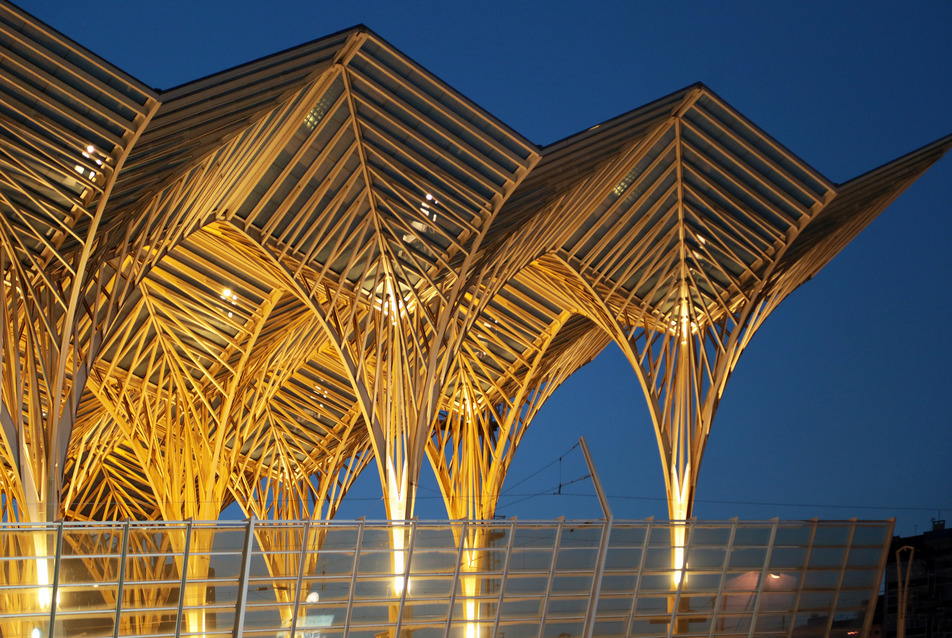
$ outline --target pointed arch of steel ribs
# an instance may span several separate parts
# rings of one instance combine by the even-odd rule
[[[12,488],[22,509],[12,516],[34,520],[58,515],[59,481],[74,410],[92,352],[89,335],[77,329],[89,296],[87,273],[100,267],[92,255],[111,190],[132,145],[154,112],[158,102],[151,90],[15,7],[0,3],[0,46],[3,50],[0,78],[0,260],[3,282],[3,411],[2,446],[7,466],[16,469]]]
[[[540,150],[361,26],[156,94],[13,6],[0,1],[0,247],[3,372],[0,455],[4,517],[22,518],[13,504],[49,500],[42,477],[53,468],[70,468],[63,494],[65,511],[76,517],[209,518],[234,498],[249,514],[331,516],[351,483],[375,452],[383,485],[415,484],[425,450],[434,466],[449,508],[463,516],[491,516],[507,467],[527,425],[556,386],[613,338],[631,362],[646,393],[670,489],[690,491],[723,387],[755,330],[778,303],[825,264],[952,144],[951,136],[836,187],[702,85],[691,86]]]
[[[536,292],[514,280],[496,296],[470,331],[450,381],[444,389],[444,398],[437,425],[427,447],[427,452],[439,483],[450,518],[491,519],[494,515],[505,476],[523,434],[544,402],[570,374],[593,358],[607,343],[607,334],[583,317],[562,311],[538,298]]]

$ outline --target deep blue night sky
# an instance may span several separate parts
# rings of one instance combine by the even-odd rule
[[[834,182],[844,181],[952,132],[952,1],[835,3],[541,2],[434,2],[430,3],[167,0],[161,2],[30,0],[19,5],[147,84],[163,89],[362,23],[532,141],[547,144],[699,80]],[[702,518],[897,518],[897,534],[928,530],[931,517],[952,517],[952,419],[948,405],[952,349],[946,324],[952,317],[952,157],[945,157],[820,273],[783,303],[755,337],[729,384],[715,422],[700,476],[696,514]],[[523,519],[599,517],[600,510],[589,480],[563,485],[587,474],[579,448],[558,459],[584,433],[617,518],[666,517],[663,481],[655,439],[636,377],[613,346],[558,390],[528,432],[511,471],[498,513]],[[383,518],[375,467],[371,464],[339,516]],[[445,517],[432,474],[424,468],[417,515],[426,518]],[[527,496],[556,491],[562,475],[562,497]]]

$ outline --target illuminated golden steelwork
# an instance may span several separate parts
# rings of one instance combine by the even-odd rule
[[[699,465],[717,406],[742,350],[773,307],[817,271],[952,145],[948,137],[845,184],[832,184],[701,85],[695,85],[545,148],[536,147],[365,28],[350,29],[166,91],[147,88],[7,2],[0,0],[3,78],[0,87],[0,225],[2,393],[0,397],[0,513],[5,521],[47,522],[59,519],[210,520],[235,501],[248,515],[277,519],[330,519],[361,469],[375,460],[389,518],[411,520],[420,472],[428,458],[452,519],[492,519],[507,470],[526,428],[556,387],[612,340],[623,349],[644,389],[663,461],[671,519],[690,519]],[[403,527],[392,528],[393,572],[399,574],[414,540]],[[674,527],[675,565],[683,564],[683,536]],[[33,556],[50,555],[49,538],[37,536]],[[208,568],[200,559],[184,570],[196,581]],[[457,540],[474,553],[483,544],[477,534]],[[291,567],[276,559],[268,564],[277,579]],[[33,566],[42,581],[48,566],[42,559]],[[293,541],[320,546],[320,535]]]
[[[691,519],[699,467],[718,404],[742,352],[769,313],[795,289],[814,275],[908,186],[952,146],[951,135],[848,182],[836,186],[761,131],[704,86],[695,85],[544,149],[542,160],[524,185],[537,190],[536,174],[561,174],[567,165],[601,162],[550,196],[553,215],[570,220],[558,242],[516,278],[563,309],[586,316],[618,344],[636,372],[648,403],[664,468],[670,519]]]

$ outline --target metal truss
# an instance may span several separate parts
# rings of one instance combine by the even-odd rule
[[[845,184],[832,184],[699,84],[542,149],[524,139],[365,28],[351,29],[160,93],[146,87],[12,5],[0,0],[0,213],[0,366],[0,517],[7,521],[104,520],[211,520],[234,501],[250,516],[272,519],[331,519],[359,471],[375,462],[390,519],[411,520],[419,474],[428,463],[436,475],[451,518],[490,519],[514,452],[540,407],[558,385],[612,341],[619,345],[639,375],[658,438],[672,519],[690,519],[698,470],[718,403],[745,344],[775,306],[825,264],[952,145],[950,136]],[[207,564],[191,563],[187,578],[201,578]],[[406,549],[402,535],[393,532],[393,549]],[[183,553],[182,536],[172,536],[173,551]],[[466,542],[473,552],[483,543],[476,534]]]

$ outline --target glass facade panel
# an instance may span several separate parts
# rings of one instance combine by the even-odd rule
[[[770,612],[779,612],[791,609],[796,602],[796,591],[764,591],[760,597],[759,609],[761,613]]]
[[[588,595],[592,588],[592,574],[587,575],[571,576],[566,576],[558,577],[553,580],[551,592],[552,596],[577,595]]]
[[[623,637],[626,635],[626,624],[619,621],[607,621],[595,622],[593,635],[606,638]]]
[[[741,632],[745,633],[749,631],[752,617],[748,612],[743,614],[723,615],[719,617],[718,632],[719,636],[723,632],[729,633],[736,632]]]
[[[669,569],[672,567],[673,555],[672,549],[670,545],[666,545],[661,547],[653,547],[648,549],[645,554],[644,568],[653,570],[662,569]]]
[[[597,549],[572,549],[564,549],[559,551],[556,566],[556,570],[561,572],[577,570],[590,570],[594,568],[597,557]]]
[[[810,553],[809,564],[812,567],[822,567],[829,568],[838,567],[842,564],[844,557],[844,548],[817,547],[815,546]]]
[[[608,551],[606,564],[611,571],[628,570],[638,569],[643,552],[640,545],[635,547],[627,547],[613,548]]]
[[[766,548],[746,548],[735,546],[731,553],[729,563],[729,568],[733,570],[746,568],[753,569],[763,566],[766,556]]]
[[[722,581],[722,571],[712,572],[695,572],[692,568],[684,585],[685,591],[692,592],[717,592],[721,585]]]
[[[801,613],[796,616],[796,620],[794,621],[795,633],[798,637],[805,636],[812,638],[826,635],[826,627],[829,618],[828,614],[820,613]]]
[[[849,558],[849,564],[854,567],[861,567],[866,566],[872,568],[878,568],[881,559],[883,554],[882,547],[857,547],[855,546],[850,549]]]
[[[308,559],[314,561],[313,574],[327,577],[340,576],[344,575],[349,576],[353,570],[354,562],[354,557],[352,553],[332,553],[325,551],[318,553],[313,553],[309,555]],[[297,572],[297,567],[294,567],[293,571]]]
[[[799,605],[802,610],[819,610],[828,611],[833,602],[836,591],[804,591],[800,597]]]
[[[536,595],[540,596],[544,595],[548,585],[548,578],[543,576],[532,576],[524,577],[517,573],[510,575],[506,583],[506,597],[513,596]]]
[[[686,558],[687,566],[692,570],[699,569],[722,569],[726,555],[725,548],[691,548]]]
[[[852,609],[865,609],[870,600],[870,593],[868,588],[863,590],[842,590],[839,594],[838,598],[836,602],[837,609],[841,610]]]
[[[305,599],[309,593],[316,592],[319,596],[321,601],[327,603],[335,601],[346,601],[350,595],[351,585],[350,577],[345,579],[341,578],[308,579],[302,582],[300,597]],[[296,583],[288,583],[286,591],[290,592],[292,587],[296,586]]]
[[[322,536],[321,548],[322,552],[349,552],[355,549],[359,532],[359,528],[355,527],[343,527],[327,526],[319,527],[313,526],[310,533]],[[369,548],[368,542],[372,539],[364,532],[362,539],[362,547]]]
[[[640,590],[644,592],[667,592],[673,590],[675,572],[671,571],[664,572],[644,573],[641,578]]]
[[[388,605],[365,603],[355,603],[352,609],[351,622],[355,625],[368,625],[376,623],[384,623],[389,622],[390,615],[390,611],[394,608],[393,604]]]
[[[739,526],[736,530],[733,544],[735,547],[752,546],[765,546],[769,544],[771,536],[773,530],[772,526],[756,525],[751,526]]]
[[[768,574],[765,584],[765,591],[796,591],[800,583],[802,574],[799,572],[789,572],[778,570],[771,570]]]
[[[775,545],[771,554],[770,561],[770,567],[776,569],[794,569],[800,567],[805,564],[807,549],[804,547],[776,547]]]
[[[531,599],[515,599],[505,598],[502,607],[502,616],[505,618],[516,618],[539,617],[541,614],[541,607],[539,598]]]
[[[662,617],[657,619],[641,618],[637,618],[632,622],[631,631],[631,636],[652,636],[656,637],[660,635],[667,635],[667,628],[668,620]]]
[[[859,545],[874,546],[881,547],[885,542],[884,534],[890,533],[880,525],[872,525],[859,522],[855,527],[853,535],[853,545]]]
[[[644,545],[648,530],[645,525],[639,525],[635,526],[623,523],[620,523],[613,526],[612,531],[611,543],[614,548],[619,548],[633,547],[640,548]]]
[[[298,635],[319,627],[324,636],[370,636],[399,627],[408,635],[449,635],[470,638],[476,625],[484,637],[497,625],[506,636],[579,634],[590,621],[597,635],[639,636],[731,634],[782,635],[794,625],[796,635],[822,635],[830,617],[859,627],[878,591],[883,546],[856,546],[854,530],[875,530],[874,524],[710,523],[685,526],[686,571],[672,570],[671,524],[627,522],[610,531],[607,547],[601,547],[603,524],[523,523],[463,527],[446,524],[298,524],[255,522],[251,536],[247,523],[184,524],[129,523],[127,535],[123,526],[68,524],[32,529],[0,526],[0,595],[9,604],[0,615],[0,630],[6,635],[28,624],[47,631],[54,586],[59,600],[54,622],[66,635],[111,636],[119,598],[119,636],[173,636],[178,618],[180,635],[230,635],[240,618],[246,635],[275,636],[290,630],[290,618],[296,613]],[[401,566],[396,574],[391,544],[395,530],[402,537]],[[883,543],[889,540],[889,523],[881,523]]]
[[[638,577],[637,573],[622,574],[606,573],[603,577],[601,583],[601,590],[603,594],[618,592],[630,592],[634,590],[637,584]]]
[[[599,546],[603,529],[602,525],[594,525],[572,526],[567,525],[563,530],[561,541],[561,547],[573,547],[596,548]]]
[[[599,597],[598,601],[597,612],[600,617],[613,617],[623,615],[627,618],[631,609],[632,601],[631,596],[606,596],[604,595]]]
[[[354,591],[354,599],[359,601],[385,599],[389,599],[393,594],[393,578],[375,578],[377,579],[359,578]]]
[[[826,589],[835,588],[839,582],[840,574],[838,570],[809,570],[804,577],[804,587],[809,589],[818,588],[822,588]]]
[[[714,611],[716,603],[716,595],[707,594],[703,595],[687,595],[682,593],[679,603],[679,610],[691,613],[702,613],[706,614]]]
[[[583,624],[579,622],[560,622],[556,623],[546,623],[543,634],[543,638],[559,638],[563,636],[576,636],[582,634]]]
[[[772,635],[784,635],[791,626],[793,615],[784,614],[760,613],[757,618],[754,631],[756,635],[766,633]]]
[[[661,614],[670,613],[668,609],[670,598],[669,596],[650,596],[644,595],[638,597],[636,601],[636,615],[644,615],[655,616]]]
[[[794,526],[787,524],[782,524],[777,529],[774,542],[776,547],[791,546],[801,548],[808,547],[811,543],[814,527],[808,524]]]
[[[817,527],[814,539],[814,545],[821,546],[841,546],[848,545],[852,534],[852,526],[848,524],[844,525],[834,525],[824,524]]]
[[[548,571],[551,565],[552,557],[552,550],[514,549],[510,561],[511,568],[517,569],[521,571]]]
[[[867,590],[877,584],[879,575],[878,569],[867,569],[865,570],[849,570],[845,572],[843,576],[842,587],[847,588],[863,588]]]
[[[692,544],[694,547],[711,546],[719,548],[724,548],[728,546],[733,532],[733,527],[724,525],[712,526],[702,524],[698,524],[693,531],[692,538]]]
[[[672,543],[671,525],[664,523],[666,524],[656,524],[651,527],[648,542],[648,547],[670,547]]]

